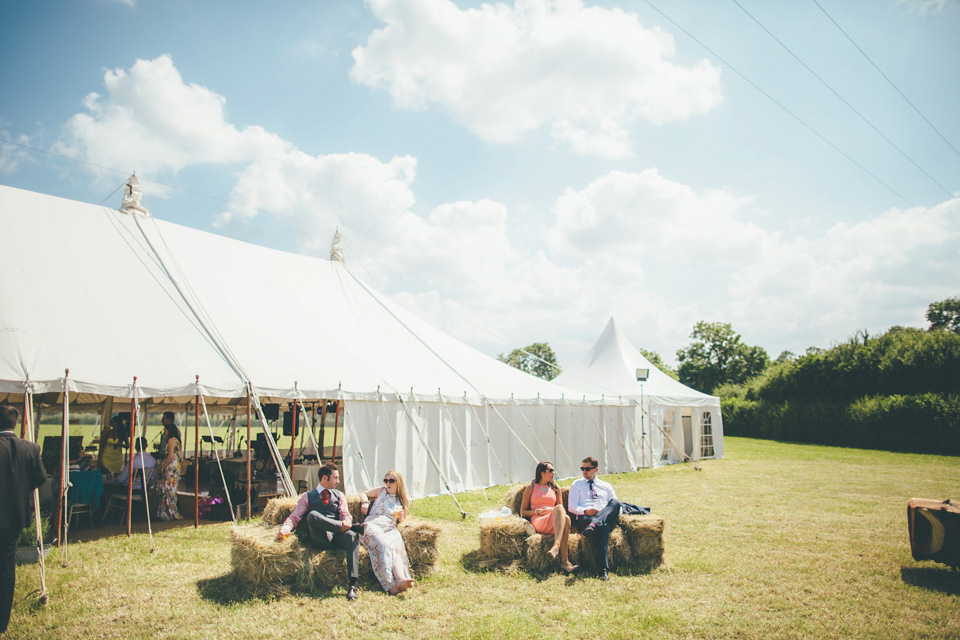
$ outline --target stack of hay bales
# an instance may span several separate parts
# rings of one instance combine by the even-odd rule
[[[523,519],[513,515],[499,521],[486,521],[480,523],[480,550],[484,557],[483,563],[488,566],[501,566],[520,565],[533,572],[541,572],[555,569],[558,562],[547,554],[554,542],[554,535],[527,534]],[[663,564],[665,521],[663,517],[652,515],[621,515],[618,527],[611,532],[609,542],[609,561],[611,569],[622,573],[647,572]],[[570,561],[586,570],[595,569],[597,564],[591,544],[584,536],[574,530],[569,537],[568,548]],[[504,503],[515,513],[519,513],[525,484],[509,490]],[[563,503],[567,504],[569,489],[565,487],[561,489]]]
[[[283,541],[276,540],[279,528],[295,507],[298,498],[281,497],[269,500],[263,513],[263,523],[231,527],[232,545],[231,562],[235,575],[254,593],[265,595],[281,595],[291,592],[307,592],[317,589],[326,589],[347,584],[346,556],[338,549],[322,551],[315,549],[295,535]],[[419,578],[431,573],[438,557],[437,540],[440,530],[436,525],[409,519],[398,527],[405,544],[413,577]],[[372,570],[367,550],[360,544],[359,583],[363,588],[376,589],[381,588]],[[348,508],[355,522],[360,522],[360,497],[351,495],[348,499]]]

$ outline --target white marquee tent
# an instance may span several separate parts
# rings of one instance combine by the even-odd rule
[[[561,475],[574,476],[583,454],[596,454],[607,471],[629,471],[641,466],[635,452],[642,450],[633,401],[597,399],[524,374],[459,342],[408,313],[358,279],[341,262],[279,252],[157,220],[139,205],[134,177],[121,211],[0,186],[0,231],[5,249],[0,253],[0,401],[61,403],[65,387],[72,405],[87,406],[135,395],[146,405],[185,406],[197,393],[209,404],[245,404],[248,392],[260,402],[342,398],[344,402],[343,482],[349,492],[376,485],[382,473],[392,466],[404,471],[413,496],[529,480],[536,460],[553,459]]]
[[[639,403],[643,414],[638,420],[644,447],[636,455],[644,467],[676,462],[686,459],[698,460],[704,458],[723,457],[723,431],[719,398],[695,390],[675,380],[654,366],[628,341],[611,316],[603,332],[589,352],[574,366],[565,370],[554,382],[589,393],[633,398]],[[642,382],[638,381],[637,369],[649,370],[648,380]]]

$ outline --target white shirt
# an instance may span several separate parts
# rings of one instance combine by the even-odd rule
[[[141,461],[141,452],[135,452],[133,466],[135,474],[134,481],[134,488],[141,489],[141,475],[137,473],[141,468],[141,464],[147,469],[147,476],[150,476],[151,471],[157,464],[156,460],[153,456],[143,452]],[[114,481],[115,484],[126,484],[129,477],[129,461],[126,460],[120,473]]]
[[[568,500],[568,510],[573,514],[583,516],[585,509],[593,508],[601,511],[611,500],[616,498],[614,488],[608,483],[598,478],[593,479],[593,488],[596,498],[592,497],[589,483],[586,479],[581,477],[574,481],[570,488]]]

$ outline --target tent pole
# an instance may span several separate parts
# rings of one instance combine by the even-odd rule
[[[247,389],[247,452],[246,464],[247,468],[246,481],[246,491],[247,519],[252,518],[251,501],[251,483],[252,479],[251,474],[251,444],[250,440],[251,436],[251,403],[252,399],[248,382]]]
[[[295,395],[293,402],[291,421],[291,435],[290,458],[290,476],[292,481],[294,477],[295,465],[295,451],[294,451],[296,443],[298,414],[298,399]],[[297,386],[295,381],[295,391]]]
[[[196,375],[195,419],[195,448],[194,452],[195,506],[195,528],[199,527],[199,475],[200,469],[199,446],[199,408],[200,398],[199,375]]]
[[[130,432],[129,443],[128,468],[127,523],[127,536],[132,536],[132,506],[133,484],[134,473],[133,470],[134,454],[135,432],[135,418],[137,414],[136,389],[137,376],[133,376],[133,382],[130,415]]]
[[[60,494],[58,500],[58,535],[60,539],[61,557],[61,565],[67,567],[67,533],[69,526],[69,520],[65,517],[68,506],[68,476],[69,468],[67,463],[69,434],[69,396],[68,385],[69,369],[65,369],[65,373],[63,381],[63,395],[60,466]]]
[[[341,409],[341,400],[338,386],[338,396],[336,401],[335,422],[331,462],[335,464],[336,462],[336,451],[339,417]]]
[[[45,579],[45,561],[43,551],[42,527],[39,497],[39,489],[34,489],[32,493],[35,529],[37,533],[36,543],[38,552],[38,562],[40,577],[40,594],[38,599],[39,603],[45,605],[48,601],[48,596]],[[24,392],[24,409],[22,417],[22,438],[30,442],[36,442],[37,438],[34,428],[33,400],[29,380],[26,381]]]

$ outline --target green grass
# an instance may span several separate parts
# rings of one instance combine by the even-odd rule
[[[413,512],[442,526],[441,553],[436,572],[400,598],[366,590],[355,604],[345,601],[343,589],[269,600],[250,598],[230,575],[228,525],[188,526],[156,532],[156,553],[149,553],[147,536],[119,536],[71,544],[68,568],[61,568],[56,548],[49,554],[47,580],[51,601],[45,606],[35,605],[39,582],[36,567],[20,568],[9,638],[290,638],[318,632],[329,638],[434,637],[481,638],[560,637],[622,638],[911,637],[960,637],[960,573],[938,564],[914,562],[910,554],[905,513],[911,497],[960,499],[960,458],[787,444],[739,438],[726,438],[727,458],[700,463],[702,470],[682,465],[609,477],[622,500],[649,506],[667,518],[667,564],[647,575],[613,575],[607,584],[588,578],[479,569],[476,519],[462,521],[449,495],[417,500]],[[505,487],[458,495],[463,508],[474,515],[500,504]]]

